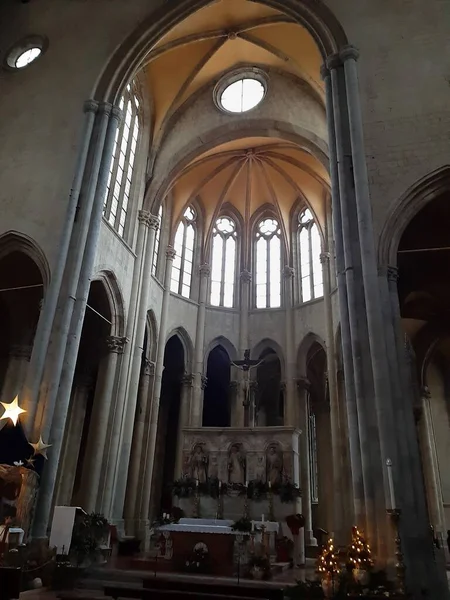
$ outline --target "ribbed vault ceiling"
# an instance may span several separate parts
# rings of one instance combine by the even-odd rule
[[[207,233],[225,205],[232,206],[240,215],[245,225],[249,224],[253,214],[264,205],[272,207],[283,226],[285,233],[289,232],[289,218],[294,204],[299,200],[310,206],[320,224],[324,222],[324,201],[329,188],[327,171],[316,158],[294,144],[275,138],[246,138],[223,144],[203,154],[188,165],[173,182],[171,189],[174,210],[173,217],[175,224],[188,204],[199,198],[205,213],[205,229]]]
[[[307,30],[282,13],[260,4],[243,0],[218,0],[193,14],[165,35],[149,54],[146,63],[146,71],[153,101],[153,141],[158,145],[168,128],[170,118],[202,87],[216,80],[224,73],[241,64],[276,68],[302,79],[322,98],[323,90],[320,75],[321,56],[315,43]]]

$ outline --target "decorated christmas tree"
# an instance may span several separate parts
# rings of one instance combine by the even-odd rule
[[[362,534],[355,525],[352,529],[352,540],[347,552],[349,566],[353,569],[366,570],[370,570],[373,565],[373,559],[372,561],[370,546],[366,541]]]
[[[333,539],[330,538],[327,542],[325,546],[319,556],[318,555],[317,568],[318,572],[322,575],[323,578],[328,577],[332,578],[336,576],[339,572],[339,556],[337,548],[335,548],[334,544]]]

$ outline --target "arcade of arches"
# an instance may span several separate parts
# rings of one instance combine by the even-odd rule
[[[0,385],[2,402],[11,402],[17,394],[21,408],[20,426],[29,440],[49,443],[31,535],[43,539],[48,533],[54,505],[71,505],[102,513],[128,534],[144,538],[149,520],[174,507],[170,484],[181,476],[214,477],[233,483],[289,480],[301,488],[301,497],[288,506],[275,504],[275,518],[281,522],[290,512],[303,512],[305,523],[301,562],[322,530],[332,532],[338,544],[346,544],[354,523],[365,531],[379,566],[394,564],[394,539],[386,509],[402,508],[401,530],[409,588],[447,597],[442,547],[450,521],[450,377],[449,265],[450,170],[436,167],[422,180],[399,189],[391,211],[374,211],[364,145],[365,107],[358,83],[358,53],[325,3],[304,1],[199,0],[169,3],[166,9],[141,15],[139,28],[131,28],[89,84],[97,90],[84,106],[84,126],[72,191],[51,242],[39,233],[29,238],[26,213],[0,232]],[[20,72],[21,78],[51,67],[52,43]],[[239,506],[227,503],[227,518],[240,518]],[[214,518],[214,512],[205,501],[202,516]],[[430,525],[441,542],[439,552],[434,546]],[[205,468],[201,473],[196,462],[200,451]],[[391,459],[393,483],[389,481],[387,459]]]

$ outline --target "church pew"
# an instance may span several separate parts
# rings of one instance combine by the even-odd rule
[[[283,589],[269,588],[261,586],[241,585],[237,585],[233,583],[220,583],[206,582],[195,580],[173,580],[165,579],[147,578],[143,580],[143,588],[181,590],[215,594],[217,595],[256,598],[262,598],[272,600],[283,599]]]
[[[280,589],[272,589],[268,588],[213,584],[195,581],[174,581],[158,579],[145,581],[146,587],[117,586],[104,586],[104,594],[116,600],[120,598],[130,598],[142,600],[181,600],[185,598],[191,600],[224,600],[253,600],[257,598],[261,600],[282,600],[284,592]]]

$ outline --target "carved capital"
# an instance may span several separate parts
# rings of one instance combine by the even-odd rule
[[[138,220],[140,223],[147,224],[148,221],[151,215],[151,214],[149,211],[145,210],[139,210],[138,213]]]
[[[397,283],[399,275],[398,274],[398,267],[388,266],[387,269],[387,277],[388,281],[391,281]]]
[[[159,217],[151,214],[146,222],[146,223],[148,227],[153,229],[156,231],[157,231],[160,225],[160,222]]]
[[[296,380],[297,385],[297,389],[300,391],[306,390],[309,391],[311,387],[311,384],[309,380],[305,377],[301,377]]]
[[[87,113],[89,112],[96,113],[100,104],[96,101],[91,99],[86,101],[85,102],[83,108],[84,112]]]
[[[345,47],[338,53],[340,58],[343,63],[347,61],[348,60],[352,60],[357,61],[359,57],[359,52],[354,46],[350,45],[349,45]]]
[[[286,280],[287,279],[291,279],[294,277],[295,271],[294,273],[294,268],[288,265],[286,265],[283,270],[283,274]]]
[[[22,358],[29,361],[31,356],[32,346],[24,344],[14,344],[10,347],[9,354],[10,357],[18,358]]]
[[[119,125],[122,119],[123,115],[123,113],[121,109],[117,106],[112,106],[111,113],[111,117],[117,120],[117,126]]]
[[[243,270],[240,274],[240,278],[243,283],[250,283],[252,280],[252,276],[251,272],[247,270]]]
[[[112,112],[113,106],[111,103],[105,102],[101,102],[98,107],[98,111],[100,114],[104,114],[108,116],[109,117],[110,116]]]
[[[201,276],[205,277],[209,277],[211,273],[211,268],[209,264],[205,263],[199,266],[199,272]]]
[[[42,299],[39,302],[39,311],[41,312],[43,308],[44,304],[44,298],[40,298]]]
[[[107,336],[106,343],[108,351],[120,354],[123,352],[125,344],[129,341],[127,337]]]
[[[187,373],[183,375],[181,381],[182,385],[186,387],[192,387],[193,385],[194,380],[194,376],[192,373],[188,374]]]
[[[336,68],[342,65],[342,61],[338,53],[336,53],[329,55],[326,59],[325,64],[327,69],[331,71],[331,70]]]
[[[327,264],[331,261],[330,260],[331,257],[329,252],[322,252],[320,255],[320,260],[321,264]]]
[[[431,399],[431,392],[428,386],[422,386],[420,390],[420,394],[421,398],[426,399]]]
[[[155,362],[145,359],[144,364],[144,375],[148,377],[153,377],[155,373]]]
[[[176,256],[176,252],[174,248],[172,246],[168,246],[166,250],[166,256],[167,260],[174,260],[174,259]]]
[[[207,377],[203,375],[201,377],[201,389],[204,390],[206,388],[208,381]]]

